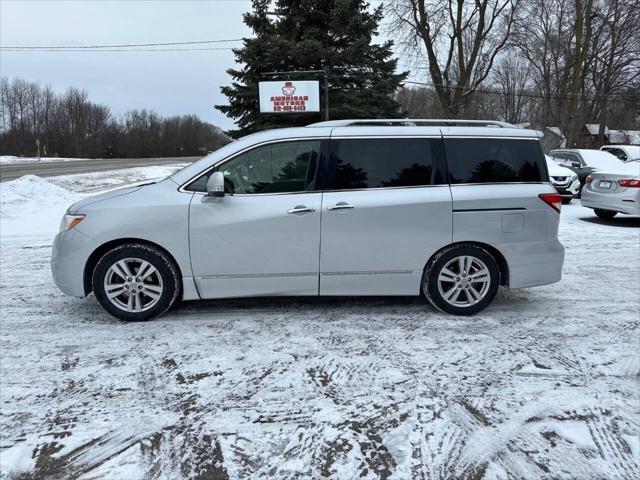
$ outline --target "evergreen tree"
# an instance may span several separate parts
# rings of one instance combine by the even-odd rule
[[[259,80],[270,80],[260,74],[276,71],[327,70],[329,81],[330,119],[353,118],[393,118],[399,115],[399,106],[392,96],[407,73],[395,74],[396,60],[392,58],[392,40],[381,44],[371,44],[372,37],[376,35],[382,16],[382,6],[370,13],[365,0],[277,0],[273,6],[269,0],[253,0],[253,11],[244,15],[244,21],[254,32],[254,38],[245,39],[243,47],[234,50],[237,62],[244,65],[242,69],[231,69],[227,71],[233,80],[231,86],[225,86],[220,89],[229,99],[229,105],[219,105],[215,107],[235,120],[239,129],[228,133],[235,137],[269,128],[305,125],[322,119],[321,114],[263,114],[259,113],[258,84]],[[320,79],[322,93],[322,78],[296,74],[287,78],[293,80]]]

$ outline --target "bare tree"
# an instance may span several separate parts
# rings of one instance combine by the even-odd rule
[[[395,98],[405,115],[409,118],[432,118],[435,116],[439,117],[443,116],[441,112],[441,106],[437,96],[433,89],[410,84],[398,90]]]
[[[604,140],[605,129],[609,116],[609,108],[612,99],[630,85],[640,76],[640,37],[637,33],[640,22],[640,3],[636,0],[610,0],[599,2],[595,5],[593,19],[595,26],[593,30],[593,47],[589,53],[587,61],[588,73],[585,80],[586,88],[592,90],[594,94],[588,114],[599,118],[599,126],[598,143],[602,144]]]
[[[593,0],[574,0],[574,36],[573,47],[571,53],[571,68],[572,74],[568,93],[567,112],[567,142],[569,146],[573,146],[577,141],[583,119],[578,109],[578,98],[583,90],[585,74],[588,67],[587,59],[591,41],[592,23]]]
[[[531,68],[528,62],[518,57],[514,52],[510,52],[504,56],[497,62],[492,75],[492,82],[496,87],[500,95],[496,95],[500,111],[497,117],[511,123],[521,123],[528,119],[530,112],[528,108],[531,102],[531,95],[526,92],[530,92]]]
[[[37,83],[17,79],[10,81],[3,77],[0,81],[0,154],[34,155],[36,150],[35,141],[40,139],[45,155],[52,155],[100,157],[105,156],[162,156],[197,155],[224,145],[230,140],[219,128],[204,122],[192,115],[181,116],[164,119],[154,112],[145,110],[128,112],[121,120],[113,116],[108,107],[91,102],[86,91],[71,87],[63,95],[58,95],[48,86],[43,87]]]
[[[455,117],[463,113],[474,93],[489,75],[496,56],[506,47],[514,21],[519,0],[476,0],[472,2],[463,0],[395,0],[391,3],[392,27],[399,44],[407,51],[421,58],[425,54],[433,87],[444,111]]]
[[[529,65],[531,79],[535,91],[540,97],[538,123],[542,126],[554,126],[567,127],[563,115],[568,94],[571,75],[570,49],[574,33],[574,27],[571,0],[530,0],[522,4],[515,26],[512,42]]]

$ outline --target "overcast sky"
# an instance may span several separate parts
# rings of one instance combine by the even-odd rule
[[[26,52],[4,51],[0,52],[0,74],[9,78],[18,77],[51,85],[58,92],[72,86],[87,89],[91,100],[108,105],[115,114],[132,109],[152,109],[163,115],[195,113],[202,118],[226,129],[234,124],[212,106],[224,102],[227,98],[220,94],[219,87],[230,82],[225,70],[235,64],[231,50],[212,51],[164,52]],[[28,45],[43,46],[172,42],[241,38],[252,34],[242,21],[242,14],[252,6],[249,0],[168,1],[14,1],[0,0],[0,43],[3,47]],[[232,44],[215,44],[208,47],[223,47],[241,44],[237,42]]]
[[[213,105],[227,102],[219,88],[231,81],[225,70],[234,65],[234,57],[229,47],[242,45],[235,43],[196,45],[192,48],[224,48],[212,51],[153,52],[145,51],[115,52],[98,51],[50,52],[0,51],[0,75],[10,78],[17,77],[50,85],[58,92],[72,86],[87,89],[91,100],[109,106],[116,115],[132,109],[151,109],[165,116],[192,113],[225,129],[233,128],[233,121],[214,109]],[[251,36],[251,32],[242,21],[242,14],[251,8],[251,0],[151,1],[119,0],[52,1],[0,0],[0,43],[2,47],[21,46],[69,46],[130,44],[232,39]],[[372,0],[373,7],[379,5],[380,1]]]

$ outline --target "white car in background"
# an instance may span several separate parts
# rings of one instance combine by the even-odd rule
[[[640,158],[640,145],[605,145],[600,148],[600,150],[605,151],[614,155],[621,160],[627,162],[636,159]]]
[[[634,159],[610,169],[605,169],[594,172],[587,177],[585,186],[582,191],[581,204],[586,207],[592,208],[597,216],[606,219],[612,218],[618,213],[633,215],[640,215],[640,159]]]
[[[545,155],[549,174],[549,179],[552,185],[561,196],[563,205],[571,202],[571,200],[577,196],[580,190],[580,183],[577,174],[568,168],[564,167],[553,161],[551,157]]]

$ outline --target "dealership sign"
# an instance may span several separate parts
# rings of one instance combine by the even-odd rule
[[[287,113],[316,112],[320,112],[319,85],[319,81],[271,81],[259,82],[260,113]]]

